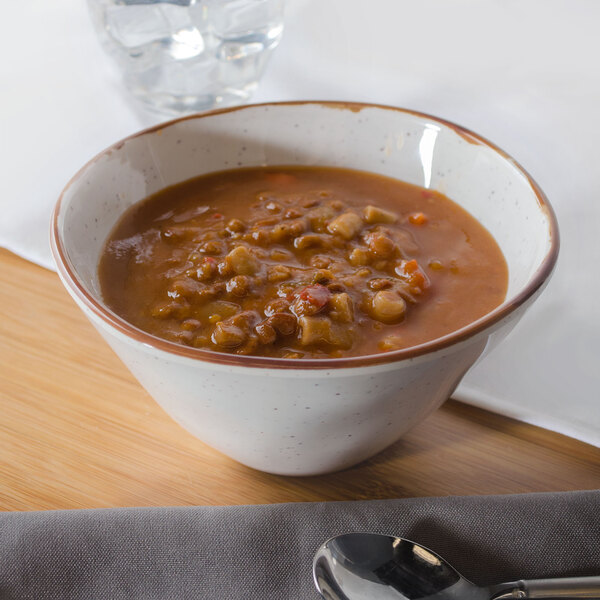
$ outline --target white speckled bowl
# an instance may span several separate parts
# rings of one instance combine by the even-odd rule
[[[511,158],[480,137],[450,123],[425,115],[388,107],[344,103],[300,102],[246,106],[172,121],[133,136],[110,147],[84,166],[68,184],[56,206],[51,234],[54,257],[63,282],[79,306],[148,392],[184,427],[210,445],[246,465],[273,473],[295,475],[320,474],[348,467],[381,451],[446,400],[492,339],[498,339],[510,329],[542,290],[556,262],[559,242],[555,216],[539,188]],[[507,300],[488,315],[451,334],[412,348],[366,357],[314,360],[275,359],[223,354],[176,345],[134,328],[103,304],[96,267],[107,236],[129,206],[160,189],[207,172],[243,166],[288,164],[341,166],[375,172],[441,191],[463,206],[492,233],[503,251],[510,269]]]

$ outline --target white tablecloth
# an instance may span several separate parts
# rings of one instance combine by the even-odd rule
[[[515,157],[538,181],[557,211],[563,244],[557,272],[545,293],[505,342],[468,375],[455,396],[460,399],[600,445],[600,282],[599,134],[600,130],[600,1],[589,0],[288,0],[285,35],[253,100],[344,99],[392,104],[427,112],[454,121],[484,135]],[[33,0],[8,6],[0,25],[2,49],[0,161],[2,173],[0,244],[43,266],[53,268],[46,240],[50,211],[64,184],[81,165],[108,144],[158,120],[141,112],[128,98],[111,63],[98,46],[83,0]]]

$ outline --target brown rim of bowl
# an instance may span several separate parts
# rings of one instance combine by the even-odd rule
[[[500,321],[529,299],[546,282],[556,263],[559,247],[559,232],[555,214],[544,193],[530,175],[511,156],[483,137],[452,122],[421,112],[385,105],[354,102],[330,101],[289,101],[252,104],[220,109],[170,120],[140,131],[113,144],[88,161],[70,180],[61,193],[55,206],[51,222],[51,249],[59,272],[76,297],[84,303],[94,314],[126,336],[157,349],[180,356],[217,364],[244,367],[290,369],[334,369],[390,363],[413,358],[441,350],[471,337]],[[538,200],[541,210],[546,213],[549,225],[550,248],[536,271],[526,286],[509,302],[504,302],[483,317],[449,334],[412,347],[384,353],[342,358],[302,359],[292,359],[228,354],[184,346],[155,336],[137,328],[105,307],[85,289],[67,258],[67,254],[58,233],[58,217],[65,192],[88,167],[105,154],[119,148],[128,141],[137,137],[163,129],[181,121],[204,118],[224,113],[270,106],[292,106],[310,104],[358,112],[364,109],[373,108],[405,113],[440,124],[453,130],[468,142],[487,146],[511,163],[528,181]]]

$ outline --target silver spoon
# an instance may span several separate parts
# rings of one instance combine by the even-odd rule
[[[414,542],[396,537],[367,533],[352,533],[334,537],[323,544],[316,554],[313,563],[313,573],[316,586],[322,597],[328,600],[475,600],[578,598],[600,599],[600,577],[582,577],[555,579],[523,580],[486,587],[479,587],[464,578],[442,558],[428,549]]]

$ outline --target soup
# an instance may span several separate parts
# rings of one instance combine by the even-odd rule
[[[104,302],[117,314],[143,331],[180,344],[220,352],[289,358],[331,358],[374,354],[414,346],[450,333],[485,315],[503,301],[507,290],[507,265],[497,244],[487,230],[458,205],[440,193],[383,176],[347,169],[324,167],[258,167],[212,173],[169,187],[131,207],[108,238],[98,268]]]

